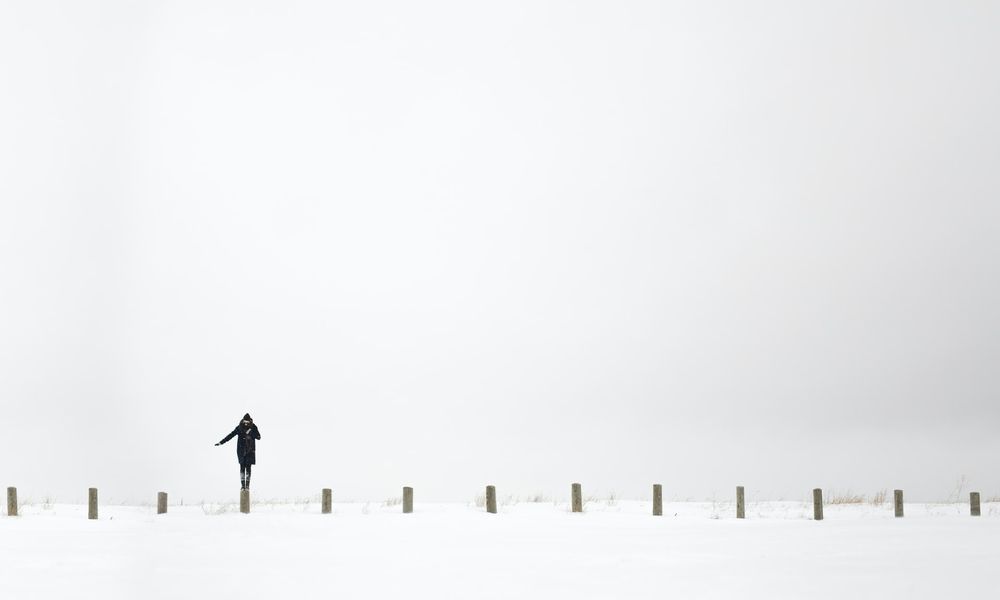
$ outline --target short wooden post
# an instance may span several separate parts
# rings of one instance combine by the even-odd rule
[[[819,487],[813,490],[814,516],[814,520],[823,520],[823,502],[822,491]]]
[[[323,488],[322,491],[321,510],[322,514],[328,514],[332,513],[332,490],[329,488]]]
[[[7,512],[8,516],[17,516],[18,514],[17,492],[16,487],[7,487]]]
[[[486,509],[488,513],[497,514],[497,508],[496,491],[495,486],[489,484],[486,488]]]
[[[736,519],[745,519],[745,503],[744,486],[737,486],[736,491]]]
[[[970,492],[970,512],[971,516],[981,516],[980,492]]]
[[[904,516],[903,499],[903,491],[898,489],[894,491],[894,511],[895,517],[900,518]]]
[[[98,519],[98,492],[97,488],[89,488],[88,493],[88,519],[93,520]]]
[[[408,486],[403,488],[403,503],[402,509],[403,513],[413,513],[413,488]]]
[[[653,484],[653,505],[652,512],[653,516],[662,516],[663,512],[662,503],[662,484]]]
[[[573,483],[571,487],[571,498],[572,512],[577,513],[583,512],[582,485],[579,483]]]
[[[240,492],[240,512],[244,514],[249,514],[250,510],[250,494],[248,489],[242,489]]]
[[[165,492],[158,492],[157,497],[157,514],[163,514],[167,513],[168,507],[168,494]]]

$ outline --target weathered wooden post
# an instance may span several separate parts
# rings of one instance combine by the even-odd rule
[[[250,510],[250,494],[248,489],[242,489],[240,493],[240,512],[244,514],[249,514]]]
[[[745,505],[744,486],[737,486],[736,491],[736,519],[745,519]]]
[[[653,516],[662,516],[663,512],[662,505],[662,484],[653,484],[653,505],[652,512]]]
[[[573,483],[571,487],[571,498],[572,512],[577,513],[583,512],[582,485],[579,483]]]
[[[88,493],[88,519],[93,520],[98,519],[98,492],[97,488],[89,488]]]
[[[7,487],[7,512],[8,516],[18,516],[17,492],[16,487]]]
[[[970,512],[971,516],[981,516],[980,492],[970,492]]]
[[[329,488],[323,488],[322,491],[321,510],[322,514],[330,514],[332,511],[332,490]]]
[[[413,513],[413,488],[408,486],[403,488],[403,503],[402,509],[403,513]]]
[[[895,517],[900,518],[904,516],[903,499],[903,491],[898,489],[894,490],[894,511]]]
[[[823,520],[823,502],[822,491],[819,487],[813,490],[814,518],[816,521]]]
[[[488,513],[497,514],[497,508],[496,491],[495,486],[489,484],[486,488],[486,509]]]
[[[168,508],[168,494],[165,492],[158,492],[157,497],[157,514],[163,514],[167,513]]]

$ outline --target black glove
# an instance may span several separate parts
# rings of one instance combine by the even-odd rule
[[[219,446],[222,444],[220,443],[215,443],[215,446]]]

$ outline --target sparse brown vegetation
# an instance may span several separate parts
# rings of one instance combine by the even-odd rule
[[[849,490],[847,492],[841,493],[832,492],[825,503],[833,505],[863,504],[866,500],[866,496],[862,494],[855,494]]]

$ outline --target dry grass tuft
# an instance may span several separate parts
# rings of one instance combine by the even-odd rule
[[[849,490],[844,493],[831,493],[830,497],[826,504],[837,505],[843,505],[862,504],[866,501],[866,496],[862,494],[854,494]]]

